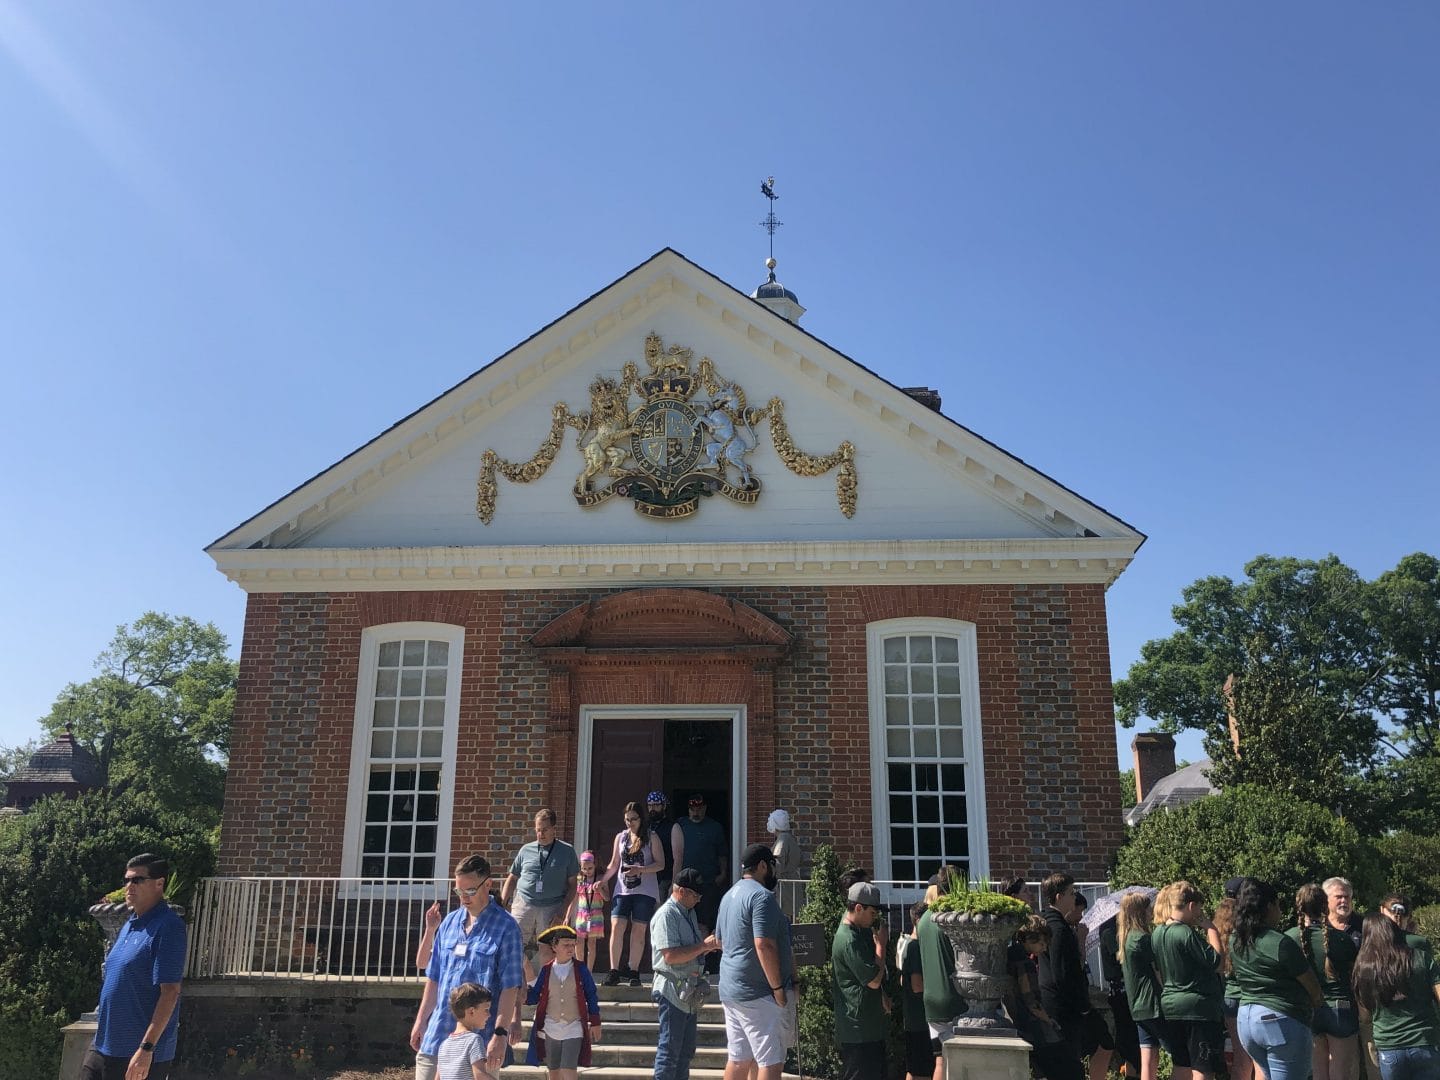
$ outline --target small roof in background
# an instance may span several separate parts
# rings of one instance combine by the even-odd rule
[[[1208,771],[1212,762],[1207,758],[1187,766],[1155,782],[1150,790],[1139,804],[1125,812],[1124,819],[1127,825],[1134,826],[1158,809],[1174,808],[1188,804],[1218,791],[1208,778]]]
[[[24,783],[54,783],[75,784],[91,788],[103,787],[104,777],[97,759],[88,751],[76,742],[69,729],[36,751],[29,760],[28,764],[17,769],[9,777],[9,784]]]

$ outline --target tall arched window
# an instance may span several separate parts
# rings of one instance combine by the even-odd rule
[[[344,857],[346,875],[382,879],[433,878],[448,872],[463,637],[462,627],[431,623],[403,623],[366,628],[362,633]]]
[[[895,619],[868,624],[867,639],[871,726],[872,802],[876,878],[923,882],[943,864],[954,866],[979,879],[989,874],[988,864],[975,625],[967,622],[936,619]]]

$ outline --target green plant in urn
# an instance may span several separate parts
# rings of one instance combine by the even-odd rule
[[[956,875],[930,906],[931,917],[951,944],[955,964],[954,983],[969,1007],[954,1023],[958,1034],[1014,1034],[1013,1025],[999,1013],[999,1005],[1013,987],[1007,964],[1007,949],[1015,931],[1031,910],[1025,902],[992,889],[987,882],[972,884],[966,877]]]

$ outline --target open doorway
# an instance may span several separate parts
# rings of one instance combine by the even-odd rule
[[[738,711],[726,715],[715,710],[582,710],[580,770],[575,838],[594,851],[600,873],[609,864],[615,835],[624,828],[624,806],[632,801],[644,804],[649,791],[663,790],[670,800],[671,821],[686,814],[688,799],[697,794],[705,797],[707,815],[720,823],[726,834],[728,863],[733,876],[743,838],[743,714]]]
[[[736,820],[734,789],[734,721],[728,718],[633,718],[607,717],[594,719],[589,768],[589,790],[586,838],[602,868],[608,862],[613,837],[624,827],[623,810],[632,800],[643,804],[649,791],[663,790],[669,798],[672,815],[684,814],[689,797],[699,793],[706,798],[708,815],[723,824],[733,849]]]

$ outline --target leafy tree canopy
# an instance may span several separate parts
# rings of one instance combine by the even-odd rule
[[[1215,575],[1188,585],[1172,612],[1179,629],[1169,637],[1147,642],[1126,677],[1115,684],[1117,719],[1127,727],[1148,716],[1163,730],[1195,729],[1202,732],[1216,785],[1261,784],[1360,818],[1376,828],[1388,810],[1424,814],[1440,787],[1429,787],[1440,742],[1440,560],[1416,553],[1370,583],[1334,556],[1316,560],[1260,556],[1245,566],[1245,581]],[[1382,785],[1390,803],[1376,801]]]
[[[218,822],[238,665],[227,656],[227,638],[211,623],[202,624],[191,618],[148,612],[130,625],[119,626],[110,645],[95,661],[100,674],[86,682],[68,684],[41,723],[51,736],[67,727],[98,759],[112,791],[145,793],[165,808],[186,812],[211,825]]]

